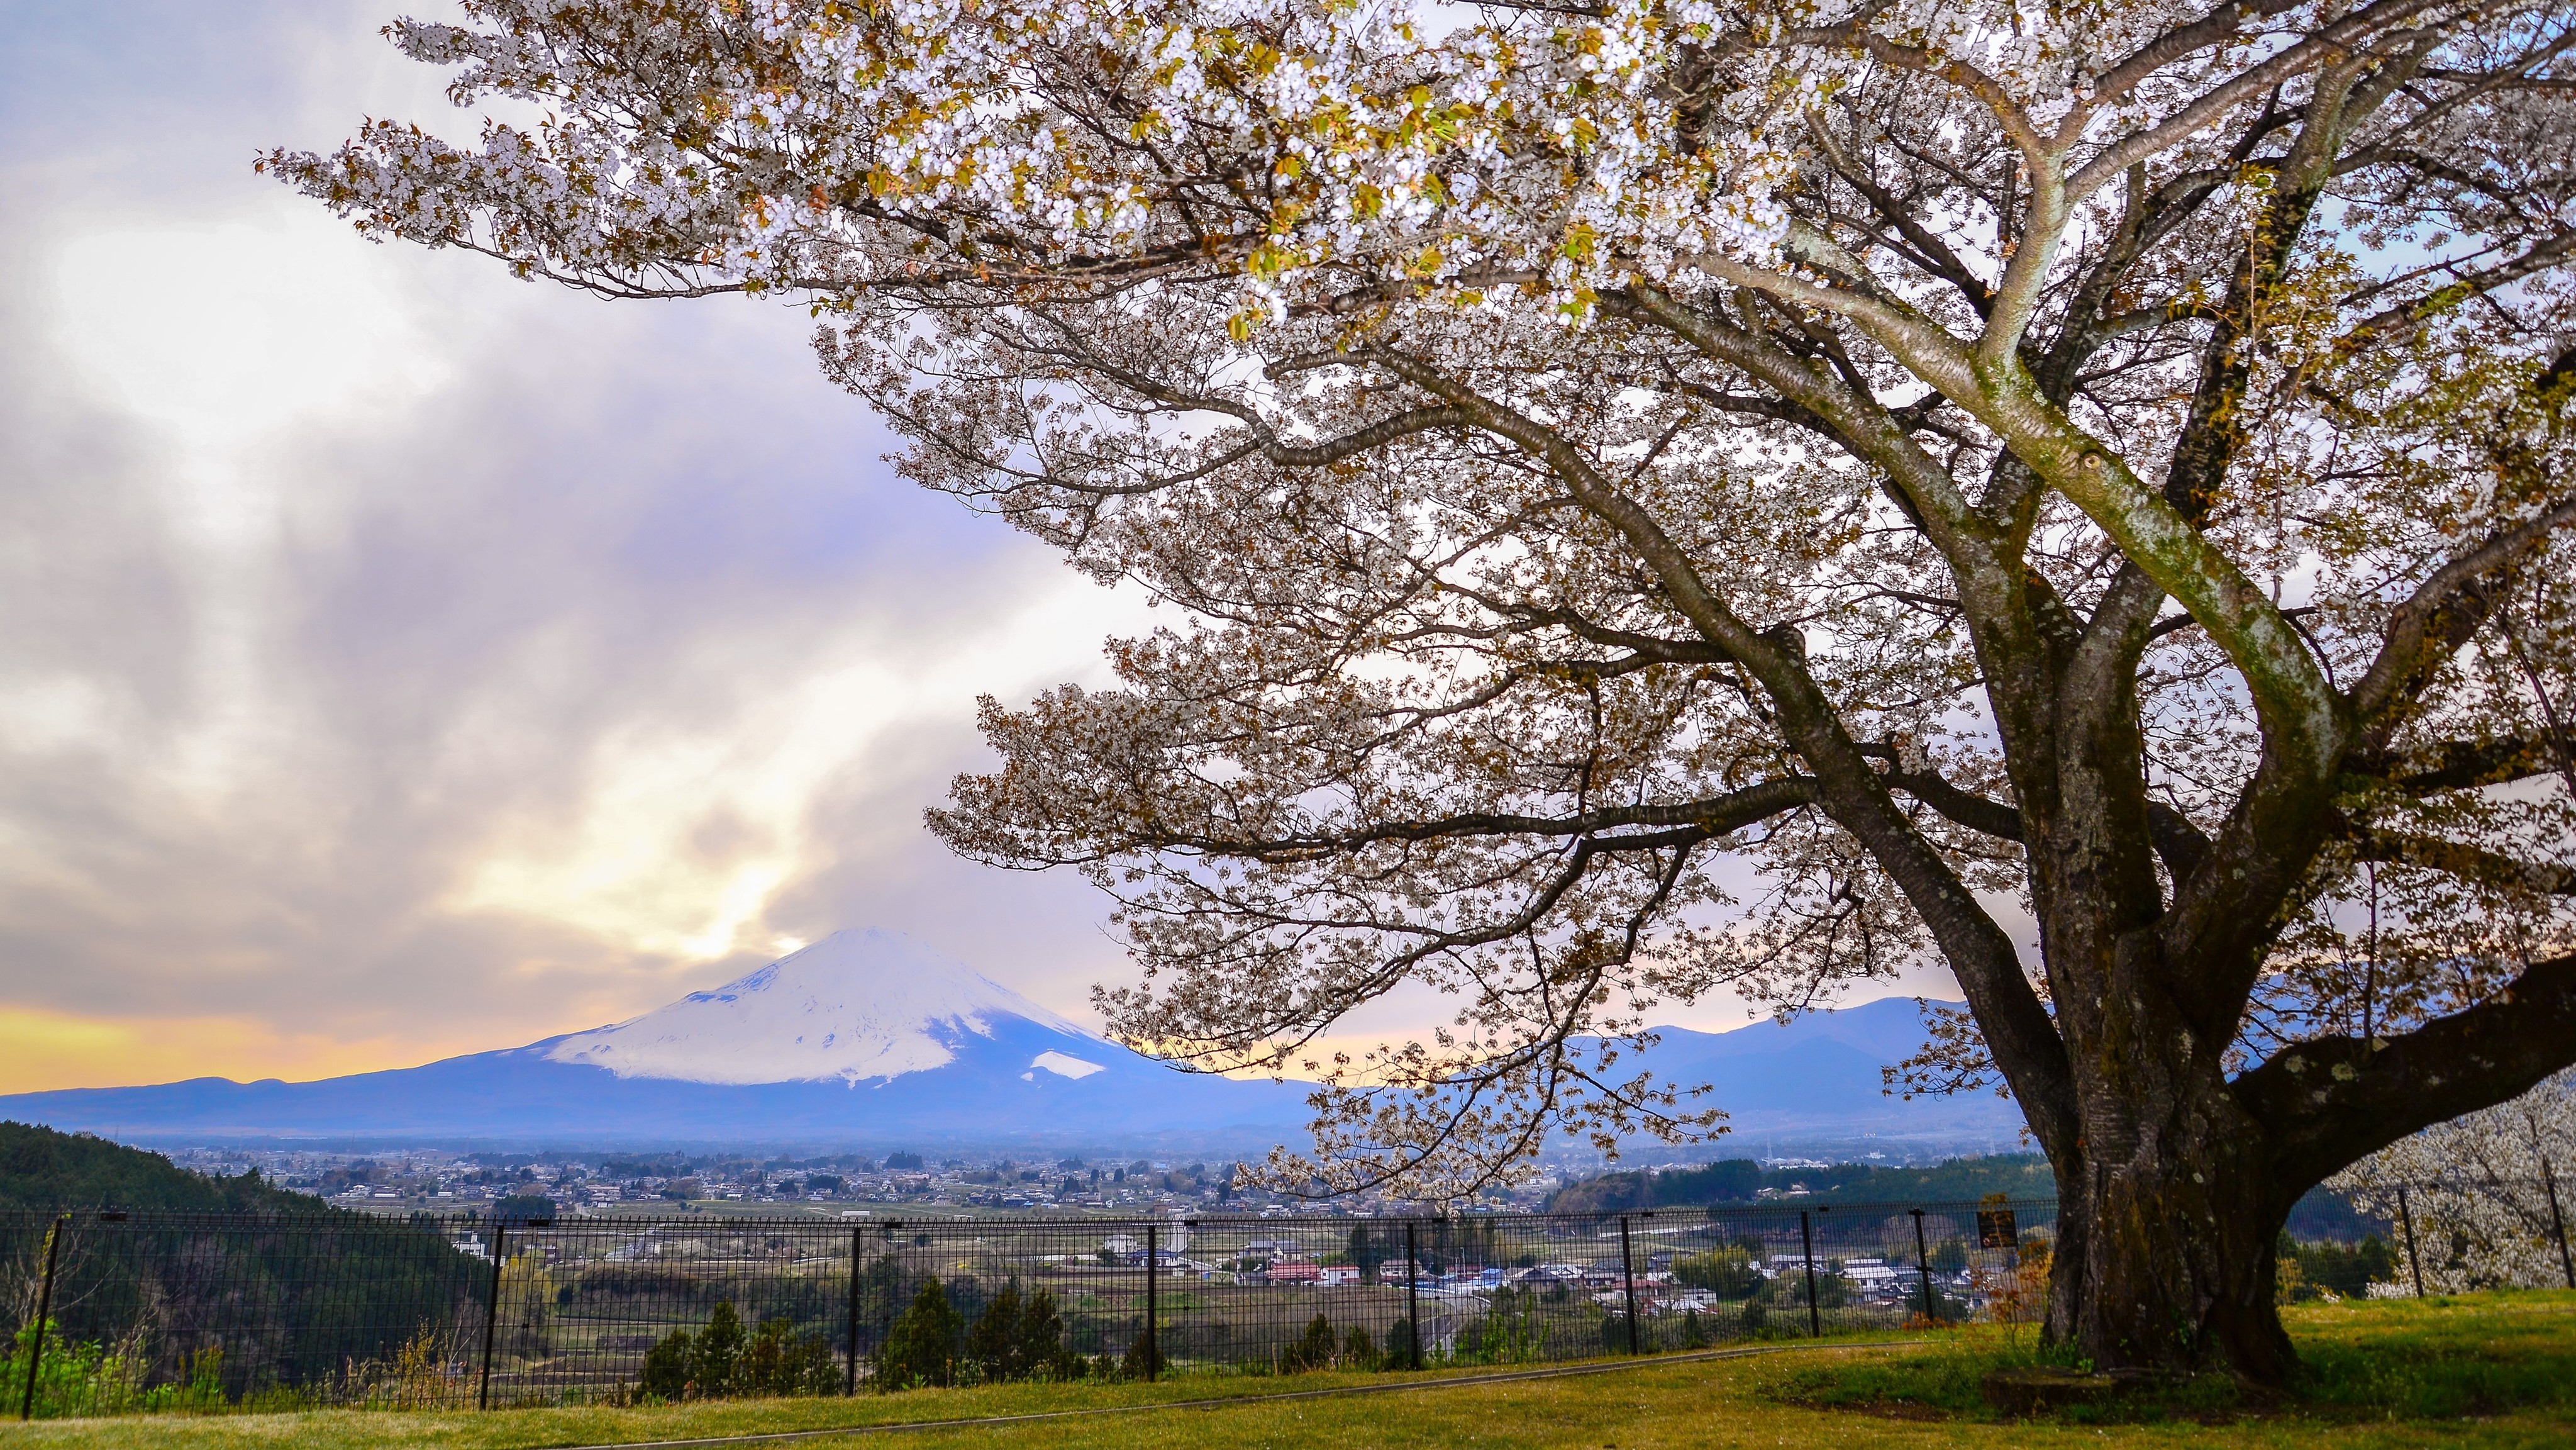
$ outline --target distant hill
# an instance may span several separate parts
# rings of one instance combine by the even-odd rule
[[[1968,1202],[1998,1193],[2017,1199],[2054,1197],[2055,1184],[2045,1159],[2036,1153],[1966,1157],[1923,1167],[1892,1167],[1847,1163],[1825,1168],[1764,1168],[1754,1160],[1731,1160],[1691,1169],[1610,1173],[1564,1186],[1551,1195],[1546,1206],[1552,1212],[1620,1212],[1651,1208],[1744,1204],[1761,1201],[1762,1190],[1797,1195],[1788,1201],[1795,1207],[1831,1204]]]
[[[324,1206],[313,1197],[280,1189],[262,1180],[255,1170],[233,1177],[212,1177],[178,1168],[164,1156],[85,1135],[11,1121],[0,1121],[0,1207],[47,1209],[81,1207],[147,1208],[210,1211],[320,1212]]]
[[[1760,1147],[1764,1155],[1862,1159],[1873,1144],[1908,1144],[1917,1158],[1925,1147],[1946,1154],[2012,1152],[2025,1125],[2018,1105],[1985,1091],[1909,1100],[1888,1093],[1881,1070],[1918,1052],[1927,1038],[1920,1007],[1910,998],[1887,998],[1835,1010],[1807,1011],[1784,1023],[1766,1019],[1720,1033],[1659,1025],[1660,1042],[1629,1061],[1684,1087],[1706,1084],[1711,1090],[1690,1104],[1720,1108],[1727,1113],[1728,1145],[1739,1151]]]

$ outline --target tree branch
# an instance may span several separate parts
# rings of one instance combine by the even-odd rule
[[[2286,1203],[2336,1169],[2432,1124],[2515,1097],[2576,1059],[2576,954],[2535,963],[2492,998],[2393,1039],[2330,1038],[2299,1043],[2234,1081],[2233,1090],[2249,1112],[2266,1126],[2277,1156],[2279,1201]]]
[[[2383,643],[2366,674],[2351,692],[2351,706],[2372,746],[2382,746],[2437,668],[2482,625],[2493,607],[2489,578],[2535,548],[2555,529],[2576,521],[2576,494],[2546,507],[2530,519],[2497,532],[2436,570],[2393,612],[2383,632]]]
[[[2412,797],[2451,791],[2477,789],[2555,772],[2563,755],[2576,751],[2576,740],[2543,735],[2517,735],[2484,742],[2444,742],[2412,753],[2404,764],[2384,763],[2365,773]]]
[[[2469,844],[2412,833],[2369,830],[2358,837],[2357,859],[2422,867],[2502,889],[2558,896],[2576,896],[2576,869],[2549,863],[2524,861]]]
[[[1619,530],[1696,628],[1753,674],[1774,703],[1787,741],[1816,773],[1818,807],[1868,847],[1932,932],[1961,982],[2037,1133],[2069,1149],[2076,1131],[2065,1045],[2024,977],[2013,942],[1894,803],[1805,665],[1803,640],[1792,626],[1757,633],[1727,605],[1648,511],[1613,485],[1566,438],[1518,411],[1495,402],[1415,359],[1372,347],[1369,356],[1387,370],[1468,413],[1474,423],[1545,461],[1585,507]]]

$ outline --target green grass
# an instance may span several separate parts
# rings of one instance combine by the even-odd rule
[[[1231,1399],[1219,1407],[1136,1411],[1017,1425],[914,1430],[886,1443],[910,1450],[1114,1446],[1150,1450],[1314,1450],[1318,1447],[1560,1447],[1564,1450],[1679,1450],[1686,1446],[2563,1446],[2576,1442],[2576,1293],[2526,1293],[2293,1309],[2287,1317],[2303,1358],[2302,1380],[2286,1395],[2247,1393],[2224,1379],[2203,1380],[2117,1406],[2036,1421],[2000,1422],[1976,1395],[1985,1370],[2035,1358],[2030,1336],[1983,1329],[1943,1334],[1924,1346],[1850,1343],[1788,1353],[1699,1362],[1652,1361],[1613,1374],[1436,1387],[1445,1376],[1190,1377],[1155,1385],[1008,1386],[875,1397],[683,1406],[652,1410],[544,1409],[479,1415],[342,1412],[49,1422],[0,1428],[0,1449],[166,1447],[176,1450],[306,1450],[355,1445],[500,1450]],[[1419,1386],[1392,1393],[1286,1400],[1258,1398],[1295,1390],[1397,1382]]]

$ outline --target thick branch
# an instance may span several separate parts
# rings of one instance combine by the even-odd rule
[[[2358,859],[2418,866],[2497,888],[2548,895],[2576,896],[2576,870],[2550,863],[2526,861],[2456,841],[2405,832],[2371,831],[2361,837],[2356,852]]]
[[[2370,773],[2406,795],[2419,796],[2485,787],[2553,773],[2564,755],[2576,751],[2576,740],[2543,735],[2515,735],[2485,742],[2444,742],[2417,752],[2405,763]]]
[[[2337,1169],[2420,1129],[2513,1098],[2576,1060],[2576,954],[2533,964],[2495,997],[2394,1039],[2338,1038],[2300,1043],[2236,1080],[2234,1090],[2247,1109],[2267,1127],[2278,1157],[2278,1191],[2284,1203]]]
[[[1563,817],[1474,812],[1417,821],[1385,822],[1344,831],[1264,838],[1237,838],[1176,832],[1144,834],[1119,842],[1115,852],[1176,849],[1274,862],[1353,852],[1376,843],[1466,837],[1589,837],[1600,852],[1672,845],[1660,835],[1611,835],[1605,833],[1641,827],[1693,827],[1696,839],[1727,834],[1814,801],[1814,780],[1793,776],[1764,782],[1721,797],[1691,801],[1601,808]]]
[[[2383,633],[2383,644],[2369,670],[2352,694],[2352,706],[2374,742],[2384,741],[2441,664],[2482,625],[2492,609],[2492,577],[2533,550],[2554,530],[2576,520],[2576,495],[2570,495],[2523,522],[2500,531],[2447,563],[2424,581],[2392,615]]]

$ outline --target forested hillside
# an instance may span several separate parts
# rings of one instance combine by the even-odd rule
[[[491,1271],[436,1226],[353,1212],[268,1184],[255,1172],[216,1178],[182,1170],[162,1156],[99,1139],[0,1121],[0,1281],[25,1289],[41,1263],[54,1278],[49,1319],[61,1344],[131,1356],[142,1383],[163,1384],[211,1374],[232,1400],[257,1388],[315,1383],[358,1363],[384,1363],[403,1346],[460,1321],[492,1281]],[[148,1213],[68,1213],[58,1231],[52,1210],[92,1208],[296,1216],[174,1221]],[[33,1295],[18,1293],[0,1308],[0,1333],[17,1334],[33,1307]],[[205,1325],[230,1323],[220,1340],[207,1337]]]
[[[273,1187],[252,1170],[237,1177],[210,1177],[178,1168],[165,1157],[91,1136],[68,1134],[40,1126],[0,1120],[0,1207],[42,1208],[103,1206],[200,1210],[316,1211],[323,1207],[315,1198]]]

